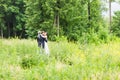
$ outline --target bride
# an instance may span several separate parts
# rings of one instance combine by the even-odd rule
[[[44,46],[45,54],[49,55],[50,54],[47,41],[47,32],[44,32],[43,35],[45,39],[44,42]]]

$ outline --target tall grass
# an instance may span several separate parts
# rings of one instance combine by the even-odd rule
[[[23,40],[15,39],[0,39],[0,80],[120,80],[120,42],[112,42],[105,44],[96,45],[92,44],[81,45],[81,44],[68,43],[67,41],[57,42],[48,42],[48,43],[50,50],[50,56],[48,56],[44,54],[40,54],[39,51],[40,50],[37,46],[36,40],[31,40],[21,39]]]

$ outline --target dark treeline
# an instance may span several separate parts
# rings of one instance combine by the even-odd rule
[[[110,26],[109,27],[107,21],[105,21],[102,15],[102,11],[104,10],[104,4],[103,6],[104,0],[98,0],[5,0],[0,0],[0,36],[6,38],[12,37],[25,38],[32,37],[30,38],[35,38],[38,30],[43,30],[47,31],[49,36],[48,36],[50,40],[54,40],[58,37],[64,36],[67,37],[68,40],[72,40],[76,41],[78,40],[85,41],[85,40],[93,42],[95,41],[106,40],[108,39],[109,32],[111,32],[116,36],[120,37],[120,13],[119,11],[115,13],[115,15],[113,18],[112,25]]]
[[[25,2],[24,4],[23,0],[6,0],[8,1],[4,0],[0,0],[0,31],[1,37],[6,37],[6,38],[10,37],[14,37],[18,36],[21,37],[25,37]]]

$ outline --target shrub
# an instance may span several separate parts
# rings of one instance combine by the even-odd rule
[[[69,41],[75,42],[78,41],[78,35],[75,33],[70,33],[67,38],[68,42]]]
[[[52,41],[56,41],[57,40],[57,36],[55,35],[51,36],[50,37],[51,42]]]
[[[21,65],[21,67],[25,69],[30,68],[36,65],[37,65],[38,62],[37,59],[36,59],[33,57],[26,57],[28,58],[24,57],[22,60]]]
[[[98,35],[100,40],[103,42],[107,43],[110,39],[110,34],[109,36],[108,31],[102,30],[104,31],[100,31]]]

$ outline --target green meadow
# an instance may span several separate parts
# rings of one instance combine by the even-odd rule
[[[0,39],[0,80],[120,80],[120,40],[116,41],[112,41],[108,43],[102,43],[97,45],[93,44],[82,44],[69,42],[65,41],[53,42],[49,41],[48,43],[50,51],[50,56],[43,54],[39,54],[40,50],[37,46],[37,44],[36,40],[30,39],[26,40],[28,39]]]

